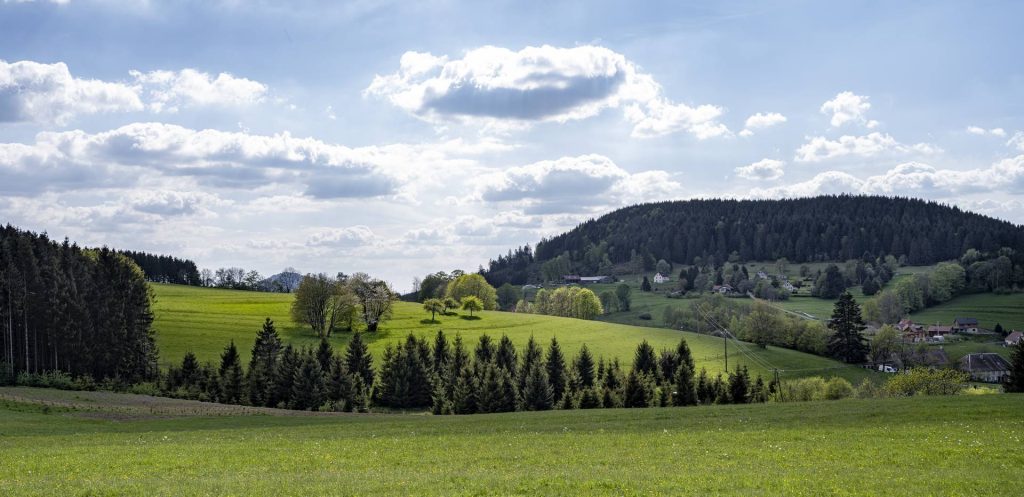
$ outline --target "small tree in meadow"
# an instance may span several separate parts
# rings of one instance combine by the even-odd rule
[[[431,298],[424,301],[423,305],[423,309],[427,312],[431,313],[431,321],[435,321],[435,315],[438,313],[443,313],[445,310],[445,306],[444,302],[440,299],[436,298]]]
[[[471,318],[474,314],[474,312],[478,312],[484,309],[484,304],[478,297],[474,296],[467,296],[462,299],[462,309],[469,311]]]

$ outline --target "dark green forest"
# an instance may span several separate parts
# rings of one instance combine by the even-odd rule
[[[493,286],[543,281],[541,264],[559,257],[567,257],[570,271],[581,274],[602,274],[614,266],[642,259],[645,269],[651,270],[658,259],[684,264],[720,264],[727,261],[761,261],[785,258],[794,263],[876,258],[890,254],[912,265],[926,265],[958,258],[971,248],[986,252],[994,252],[1003,247],[1024,248],[1024,227],[943,204],[917,199],[895,197],[838,195],[796,199],[764,200],[707,199],[643,204],[623,208],[583,223],[568,232],[541,241],[534,247],[520,247],[496,258],[482,272]]]
[[[128,257],[111,249],[84,249],[66,240],[59,242],[50,240],[47,235],[18,230],[8,225],[0,230],[0,374],[58,371],[98,379],[113,378],[132,383],[157,376],[157,352],[152,329],[151,293],[141,269]]]
[[[159,255],[135,251],[124,250],[119,252],[134,261],[143,271],[147,280],[156,282],[198,286],[203,284],[198,268],[193,261],[165,255]]]

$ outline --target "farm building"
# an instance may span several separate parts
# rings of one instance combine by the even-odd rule
[[[665,275],[663,275],[660,273],[656,273],[653,280],[655,284],[661,284],[670,281],[670,277]]]
[[[994,383],[1002,382],[1005,377],[1009,375],[1011,366],[1004,358],[997,354],[993,353],[975,353],[966,355],[960,359],[960,370],[968,373],[972,381],[978,381]]]
[[[932,325],[927,328],[926,332],[929,337],[942,336],[954,333],[955,331],[952,326],[936,325]]]
[[[1013,331],[1005,338],[1004,343],[1007,346],[1014,346],[1021,342],[1023,335],[1020,331]]]
[[[614,283],[614,278],[610,276],[587,276],[583,277],[580,277],[580,284],[605,284]]]
[[[566,284],[579,284],[581,281],[581,277],[578,275],[563,275],[563,283]]]
[[[900,333],[904,341],[915,343],[925,341],[929,335],[924,326],[916,323],[908,319],[902,319],[896,326],[896,328]]]
[[[718,293],[724,295],[729,295],[735,293],[734,288],[730,285],[725,284],[721,285],[714,285],[712,289],[713,293]]]
[[[952,327],[954,333],[979,334],[979,326],[977,318],[963,317],[959,317],[954,320]]]

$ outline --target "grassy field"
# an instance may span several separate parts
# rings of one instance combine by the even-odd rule
[[[465,416],[367,415],[314,416],[216,415],[199,410],[193,415],[107,413],[101,404],[83,407],[55,405],[40,405],[31,389],[0,389],[0,399],[18,395],[21,401],[0,400],[0,495],[8,496],[123,495],[183,496],[200,495],[648,495],[927,496],[950,495],[998,496],[1019,494],[1020,468],[1024,466],[1024,395],[998,395],[838,401],[809,403],[626,410],[562,411]],[[147,401],[128,398],[117,404],[134,404]],[[59,392],[70,397],[81,393]]]
[[[974,294],[957,297],[943,304],[912,314],[912,318],[918,322],[931,324],[938,323],[950,325],[956,317],[974,317],[978,319],[981,327],[991,329],[999,322],[1006,329],[1024,330],[1024,293],[1003,295],[991,294]]]
[[[626,365],[631,364],[636,346],[646,338],[656,349],[676,347],[681,337],[687,338],[698,367],[705,367],[713,375],[725,366],[722,340],[710,336],[659,328],[648,328],[556,317],[488,311],[477,313],[480,319],[465,319],[469,316],[437,316],[435,323],[419,304],[397,302],[395,306],[394,318],[382,325],[379,331],[365,336],[371,351],[378,357],[387,344],[393,344],[410,333],[432,337],[440,328],[452,337],[458,332],[470,347],[474,347],[479,336],[485,333],[496,339],[506,333],[520,349],[524,347],[531,334],[545,346],[555,335],[566,353],[574,354],[584,342],[596,356],[617,357]],[[238,346],[245,364],[248,360],[253,340],[265,317],[273,318],[284,340],[299,345],[316,345],[318,341],[309,329],[295,325],[287,314],[292,295],[201,288],[173,285],[155,284],[154,323],[163,366],[179,362],[186,351],[192,350],[201,360],[217,361],[225,345],[232,339]],[[745,346],[746,355],[734,344],[730,344],[729,355],[730,369],[739,364],[747,365],[753,374],[768,376],[771,372],[761,362],[785,370],[801,370],[792,372],[782,371],[783,376],[840,375],[855,382],[876,375],[863,369],[846,367],[829,359],[776,347],[763,350]],[[336,333],[331,340],[335,347],[343,347],[351,337],[350,333]]]

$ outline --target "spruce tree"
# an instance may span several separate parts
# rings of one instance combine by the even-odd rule
[[[554,403],[559,403],[566,391],[567,381],[567,377],[564,357],[557,339],[553,337],[549,347],[546,363],[548,382],[551,388]]]
[[[452,397],[453,412],[456,414],[472,414],[478,412],[478,402],[479,382],[470,367],[465,367],[460,371],[458,376],[455,380]]]
[[[657,360],[654,349],[645,339],[638,346],[636,350],[633,366],[633,371],[647,376],[653,378],[657,376]]]
[[[679,358],[679,364],[688,367],[692,376],[695,372],[695,365],[692,353],[685,339],[681,339],[679,344],[677,347],[676,352]]]
[[[513,378],[517,377],[518,363],[518,354],[512,342],[507,335],[503,334],[498,346],[495,359],[496,366],[507,372]]]
[[[256,406],[272,406],[276,405],[274,386],[276,382],[275,376],[278,359],[282,348],[282,344],[273,322],[270,318],[266,318],[262,328],[258,333],[252,349],[252,354],[246,378],[246,383],[250,404]]]
[[[434,341],[432,353],[433,363],[433,372],[437,375],[441,375],[447,367],[451,357],[451,352],[448,341],[443,331],[439,330],[436,335]]]
[[[596,388],[591,387],[583,390],[580,395],[579,406],[580,409],[592,409],[601,407],[601,399]]]
[[[728,386],[728,392],[731,403],[738,404],[744,404],[749,402],[750,386],[750,379],[746,366],[742,366],[735,371],[729,373]]]
[[[326,337],[322,337],[320,342],[316,351],[316,357],[320,366],[322,371],[326,373],[330,370],[331,364],[331,360],[334,354],[333,349]]]
[[[333,403],[336,410],[347,412],[353,410],[353,381],[347,370],[345,362],[338,356],[335,356],[331,359],[329,372],[325,383],[327,400]]]
[[[697,379],[695,387],[696,390],[697,400],[701,405],[707,405],[715,403],[716,400],[715,391],[711,382],[708,377],[706,369],[702,368]]]
[[[526,389],[527,378],[531,369],[537,364],[543,364],[543,351],[531,334],[522,356],[522,364],[520,368],[517,383],[521,395]]]
[[[681,406],[696,405],[698,402],[693,370],[686,363],[682,363],[677,369],[673,384],[674,390],[672,397],[672,403],[676,406]]]
[[[297,410],[317,410],[324,402],[324,388],[323,373],[315,354],[308,350],[302,353],[299,364],[294,373],[292,385],[292,391],[290,407]]]
[[[1004,387],[1005,391],[1011,393],[1019,393],[1024,392],[1024,340],[1020,340],[1013,348],[1011,359],[1011,366],[1010,373],[1006,379]]]
[[[667,350],[662,350],[658,360],[658,369],[659,377],[658,379],[660,383],[669,383],[673,382],[680,360],[678,355],[675,351]]]
[[[641,408],[650,406],[650,399],[648,390],[645,384],[645,380],[644,375],[640,373],[634,368],[627,376],[623,392],[623,407],[630,408]]]
[[[364,341],[363,341],[360,333],[353,333],[347,348],[345,358],[346,363],[349,373],[360,376],[362,383],[366,389],[371,389],[374,381],[374,372],[372,364],[373,360]]]
[[[526,387],[522,394],[522,406],[523,410],[533,411],[548,410],[552,409],[554,405],[554,400],[552,391],[545,368],[538,362],[534,362],[526,375]]]
[[[238,404],[242,403],[244,388],[243,376],[239,354],[232,339],[221,355],[221,360],[219,371],[220,401],[224,403],[234,404]]]
[[[844,292],[834,306],[833,314],[828,326],[833,332],[829,340],[827,347],[828,354],[832,357],[847,363],[859,363],[865,361],[869,349],[862,332],[865,327],[863,321],[860,308],[849,292]]]
[[[585,389],[589,389],[593,387],[596,379],[595,372],[595,366],[593,358],[586,344],[583,344],[573,363],[581,388]]]
[[[188,351],[183,358],[180,372],[181,378],[180,385],[186,388],[190,388],[199,385],[200,381],[200,366],[196,357],[192,351]]]
[[[275,406],[286,406],[290,405],[293,391],[293,384],[295,376],[301,362],[301,358],[292,345],[288,344],[282,351],[274,374],[275,378],[274,398],[276,402]]]
[[[494,361],[495,355],[495,348],[492,339],[486,334],[484,334],[479,337],[479,341],[474,353],[475,366],[482,370],[483,366]]]

